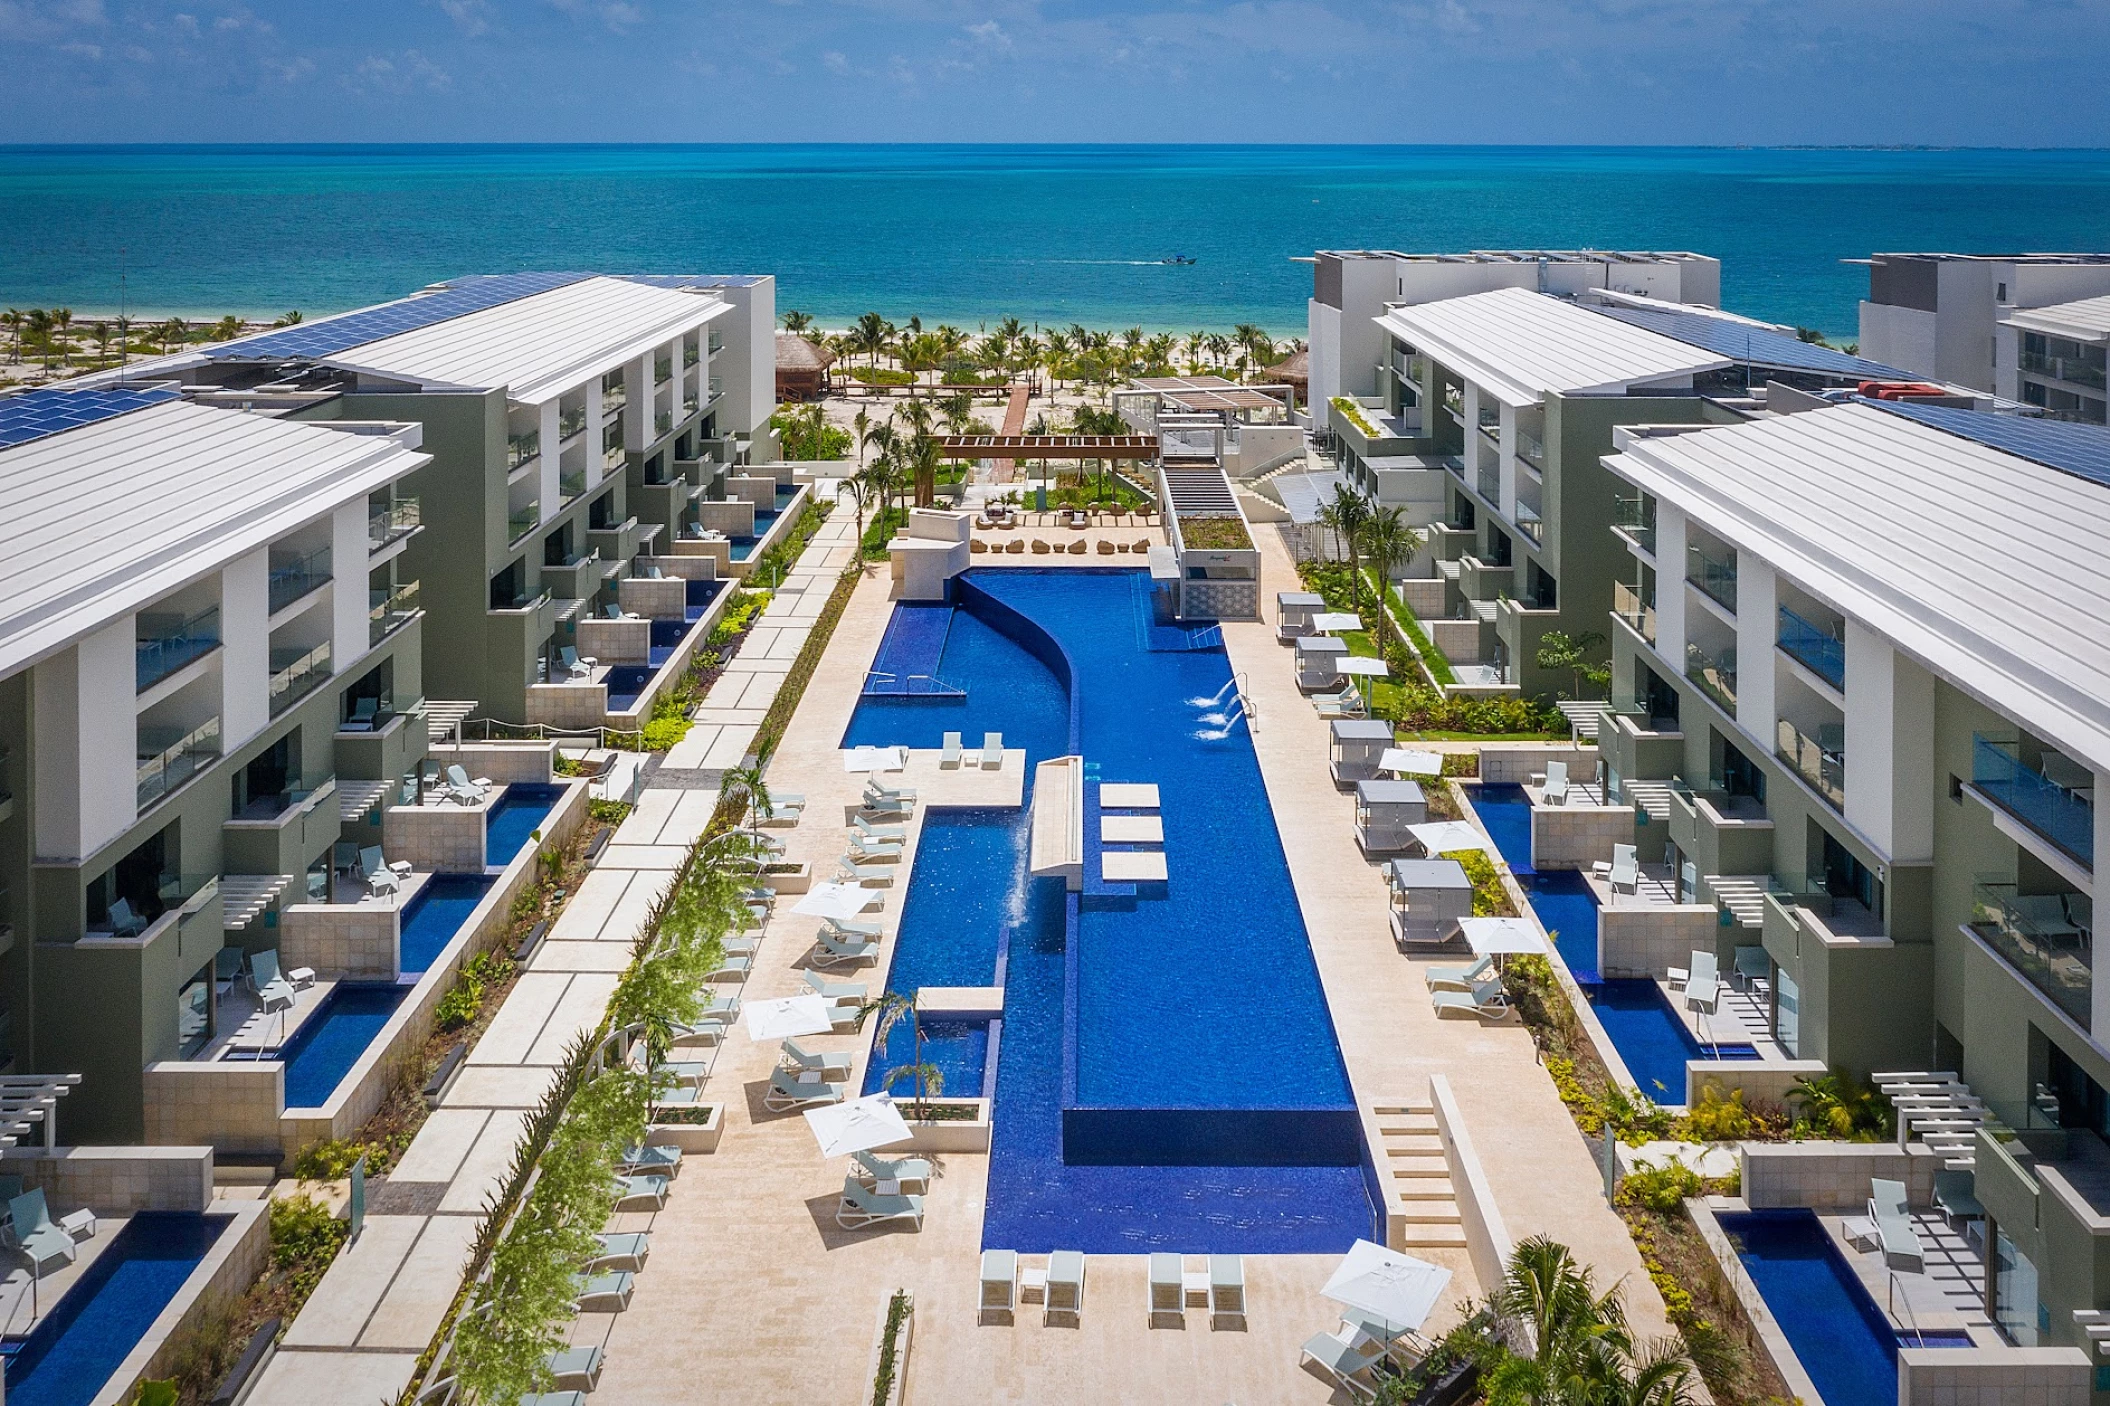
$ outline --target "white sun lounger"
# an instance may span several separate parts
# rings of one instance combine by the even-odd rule
[[[984,770],[1001,768],[1003,762],[1004,748],[1002,734],[998,732],[986,732],[979,755],[979,764]]]
[[[1505,1020],[1510,1012],[1500,979],[1490,979],[1477,984],[1469,991],[1431,991],[1432,1003],[1438,1018],[1477,1017],[1488,1020]]]
[[[812,992],[830,1000],[861,1002],[867,998],[868,988],[864,983],[839,983],[829,981],[808,970],[802,974],[804,982]]]
[[[943,734],[940,762],[941,768],[950,769],[958,768],[961,764],[963,751],[963,739],[961,733],[948,731]]]
[[[1868,1203],[1869,1216],[1874,1222],[1887,1268],[1920,1272],[1924,1270],[1924,1250],[1910,1216],[1905,1184],[1897,1180],[1870,1178],[1871,1193]]]
[[[1003,1249],[985,1249],[981,1255],[979,1282],[980,1286],[978,1321],[986,1322],[992,1314],[1002,1315],[1007,1322],[1015,1310],[1017,1293],[1018,1259],[1016,1251]]]
[[[772,1071],[769,1086],[763,1096],[764,1106],[772,1111],[785,1111],[796,1108],[839,1103],[843,1095],[843,1085],[826,1081],[819,1071],[803,1073],[779,1067]]]
[[[894,1221],[908,1221],[918,1232],[923,1226],[923,1199],[921,1195],[881,1193],[865,1187],[853,1176],[846,1176],[836,1217],[838,1224],[845,1228],[862,1228]]]

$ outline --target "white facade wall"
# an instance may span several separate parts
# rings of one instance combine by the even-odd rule
[[[332,672],[341,673],[354,665],[369,649],[367,568],[368,548],[366,500],[362,498],[339,505],[331,517],[332,558],[331,607]]]
[[[1308,388],[1309,410],[1315,429],[1324,430],[1330,426],[1330,398],[1342,393],[1339,363],[1341,311],[1314,299],[1307,302]]]
[[[1742,551],[1738,552],[1736,634],[1738,659],[1736,715],[1739,725],[1757,741],[1765,755],[1773,754],[1777,711],[1776,686],[1777,580],[1771,567]]]
[[[222,574],[221,626],[222,630],[222,735],[224,748],[230,751],[264,728],[269,720],[269,642],[268,613],[269,549],[260,550],[229,564]]]
[[[1896,651],[1884,637],[1849,617],[1846,623],[1845,818],[1890,863],[1930,862],[1933,849],[1933,796],[1934,676]]]
[[[561,396],[544,403],[538,411],[541,455],[538,471],[538,500],[544,509],[544,517],[553,509],[560,496],[561,452],[560,448]]]
[[[1859,304],[1859,356],[1924,376],[1937,375],[1937,314],[1917,309],[1873,303],[1865,300]]]
[[[1656,558],[1658,563],[1656,614],[1657,648],[1666,660],[1673,661],[1673,673],[1682,677],[1685,652],[1687,595],[1684,574],[1687,540],[1687,521],[1681,510],[1659,500],[1657,508]]]
[[[37,856],[53,860],[78,860],[116,837],[136,819],[136,626],[129,615],[78,641],[74,646],[35,666],[32,675],[36,793],[35,840]]]

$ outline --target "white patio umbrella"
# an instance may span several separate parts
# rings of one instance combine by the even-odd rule
[[[1491,857],[1496,854],[1492,841],[1474,826],[1463,821],[1442,821],[1409,826],[1408,831],[1430,857],[1463,850],[1479,850],[1489,853]]]
[[[1545,952],[1546,944],[1541,934],[1525,919],[1511,917],[1475,917],[1460,919],[1460,928],[1476,955],[1537,954]]]
[[[860,886],[840,883],[826,882],[813,885],[791,910],[795,914],[847,921],[864,912],[879,895]]]
[[[1329,1298],[1372,1315],[1401,1332],[1416,1331],[1424,1323],[1453,1276],[1450,1271],[1359,1238],[1320,1292]]]
[[[839,1104],[806,1110],[805,1115],[825,1157],[847,1156],[860,1151],[873,1150],[907,1140],[912,1133],[888,1093],[882,1092]]]
[[[901,746],[882,747],[865,745],[846,750],[843,754],[845,770],[851,773],[889,771],[901,770],[906,765],[907,749]]]
[[[1343,675],[1362,676],[1378,678],[1389,677],[1389,669],[1383,661],[1375,658],[1356,656],[1349,656],[1335,660],[1336,671]]]
[[[744,1017],[750,1040],[759,1043],[801,1036],[827,1033],[832,1027],[827,1001],[816,993],[753,1001],[746,1004]]]
[[[1318,612],[1312,617],[1311,624],[1315,630],[1324,633],[1363,629],[1363,623],[1358,615],[1350,612]]]
[[[1385,748],[1380,759],[1378,769],[1400,775],[1437,777],[1441,775],[1442,757],[1440,753],[1400,748]]]

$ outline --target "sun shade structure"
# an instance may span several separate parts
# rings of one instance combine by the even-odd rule
[[[1154,435],[953,435],[940,438],[940,453],[947,458],[1007,460],[1038,459],[1104,459],[1155,460],[1159,454],[1159,438]]]
[[[24,1137],[41,1126],[42,1146],[48,1151],[56,1146],[56,1105],[58,1100],[81,1082],[82,1075],[76,1073],[61,1075],[18,1075],[0,1076],[0,1145],[16,1145]]]
[[[1389,677],[1389,667],[1380,659],[1357,656],[1349,656],[1336,660],[1336,669],[1339,674],[1379,678]]]
[[[1440,753],[1396,748],[1384,750],[1378,764],[1378,770],[1392,772],[1399,775],[1436,777],[1441,775],[1442,757]]]
[[[847,921],[864,912],[875,895],[860,886],[832,883],[814,884],[792,909],[795,914]]]
[[[1544,938],[1526,920],[1510,917],[1474,917],[1460,920],[1459,926],[1472,949],[1477,955],[1538,954],[1547,950]]]
[[[753,1001],[746,1004],[743,1017],[751,1041],[756,1043],[827,1033],[832,1027],[827,1002],[817,993]]]
[[[1326,1297],[1378,1317],[1403,1332],[1420,1329],[1452,1278],[1451,1271],[1359,1238],[1321,1290]]]
[[[1360,617],[1354,613],[1325,611],[1312,615],[1310,623],[1315,630],[1328,633],[1339,631],[1359,630],[1364,627]]]
[[[912,1133],[889,1094],[882,1092],[835,1105],[807,1110],[804,1115],[825,1157],[849,1156],[857,1152],[878,1149],[908,1140]]]
[[[1137,388],[1156,392],[1166,401],[1188,411],[1231,411],[1284,408],[1284,395],[1241,386],[1220,376],[1139,378],[1134,383]]]
[[[845,750],[843,757],[845,771],[853,773],[901,770],[906,764],[906,748],[898,746],[861,746]]]
[[[1475,827],[1465,821],[1442,821],[1408,827],[1409,832],[1431,858],[1442,854],[1478,849],[1493,856],[1495,852],[1491,840]]]

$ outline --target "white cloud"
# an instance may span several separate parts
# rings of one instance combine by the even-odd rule
[[[315,71],[316,66],[313,60],[304,55],[297,55],[290,59],[265,58],[261,63],[265,71],[284,83],[291,84]]]
[[[852,71],[852,67],[845,54],[839,51],[831,50],[821,54],[822,65],[829,71],[838,75],[849,75]]]
[[[1013,41],[996,20],[991,19],[965,26],[965,31],[978,47],[994,53],[1011,53],[1015,47]]]
[[[100,60],[103,55],[103,49],[98,45],[82,42],[70,42],[60,46],[60,52],[91,61]]]
[[[407,94],[420,89],[431,92],[444,91],[452,87],[451,75],[418,50],[412,49],[397,55],[369,55],[345,78],[346,85],[358,91],[398,94]]]
[[[492,9],[487,0],[439,0],[440,8],[451,19],[462,34],[469,37],[478,37],[490,31]]]

